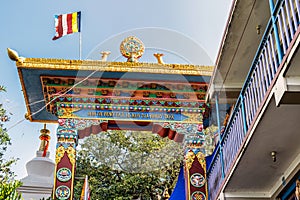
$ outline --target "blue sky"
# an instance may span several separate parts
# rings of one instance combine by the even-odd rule
[[[26,175],[25,164],[34,157],[39,145],[39,131],[44,124],[23,121],[26,110],[25,104],[15,63],[8,58],[6,48],[11,48],[17,51],[22,57],[79,59],[79,37],[77,33],[52,41],[54,34],[54,15],[78,11],[82,11],[82,59],[97,59],[98,52],[109,49],[112,53],[108,60],[116,60],[125,61],[125,59],[119,56],[119,45],[121,39],[133,34],[138,36],[144,43],[146,47],[150,47],[149,52],[157,50],[166,51],[165,62],[172,63],[208,64],[209,60],[214,64],[217,54],[232,0],[155,0],[147,1],[129,0],[125,1],[119,0],[102,1],[96,0],[77,1],[71,0],[53,0],[49,1],[31,0],[12,0],[8,1],[0,1],[0,15],[2,24],[0,34],[0,85],[6,85],[7,93],[0,93],[0,101],[8,111],[11,121],[5,124],[12,139],[12,145],[7,152],[7,156],[13,156],[20,159],[13,169],[16,173],[18,180]],[[55,133],[56,125],[48,125],[51,132],[50,158],[54,159],[56,139]],[[155,62],[154,58],[150,56],[145,56],[142,61]],[[204,51],[210,59],[204,56]]]

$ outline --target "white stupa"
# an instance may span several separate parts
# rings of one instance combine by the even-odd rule
[[[29,161],[26,165],[27,173],[29,175],[20,180],[24,184],[17,189],[21,193],[24,200],[36,200],[51,198],[53,186],[53,182],[55,163],[49,157],[50,153],[48,149],[50,137],[50,130],[46,129],[46,125],[44,125],[44,129],[40,130],[41,134],[40,136],[41,142],[39,150],[36,153],[36,157]]]

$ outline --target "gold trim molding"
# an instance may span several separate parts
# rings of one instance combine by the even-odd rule
[[[192,65],[188,64],[170,64],[148,63],[119,62],[109,62],[86,60],[68,60],[60,59],[38,58],[24,58],[22,59],[16,59],[16,66],[19,68],[34,69],[65,70],[84,70],[97,71],[120,72],[135,72],[144,73],[167,74],[179,74],[183,75],[206,76],[211,76],[215,66]]]
[[[206,165],[205,156],[202,152],[198,152],[196,155],[196,156],[198,159],[198,160],[205,172],[206,174],[206,169],[205,171],[206,167]]]
[[[189,150],[185,156],[185,161],[187,169],[187,170],[191,170],[189,169],[191,168],[195,158],[196,157],[193,151],[191,150]]]
[[[61,160],[64,155],[65,151],[66,152],[71,164],[74,165],[75,165],[76,161],[75,154],[76,154],[76,150],[73,147],[69,146],[66,148],[63,146],[59,146],[56,150],[56,155],[55,160],[57,165]]]

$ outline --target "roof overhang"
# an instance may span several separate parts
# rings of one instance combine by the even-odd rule
[[[12,50],[8,50],[9,57],[16,62],[17,67],[26,105],[28,120],[36,122],[52,122],[56,123],[58,117],[48,112],[46,108],[46,104],[41,81],[41,77],[49,76],[50,77],[84,77],[101,79],[132,80],[137,80],[152,81],[157,83],[161,82],[180,83],[188,84],[191,83],[208,83],[214,67],[212,66],[189,65],[181,64],[170,64],[148,63],[118,62],[112,62],[88,60],[72,60],[58,59],[36,58],[25,58],[19,57],[17,53]]]

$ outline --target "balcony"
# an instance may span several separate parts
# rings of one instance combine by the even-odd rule
[[[276,197],[284,185],[300,168],[299,122],[300,114],[300,70],[300,56],[298,48],[300,40],[299,32],[300,6],[299,0],[278,0],[275,5],[269,5],[267,1],[238,1],[233,2],[233,6],[217,62],[217,66],[209,88],[208,99],[212,102],[216,101],[215,95],[221,103],[234,103],[234,108],[227,126],[222,134],[211,164],[207,172],[210,199],[214,200],[223,195],[228,199],[272,199]],[[272,150],[276,152],[276,163],[271,156]],[[256,32],[251,31],[256,26]],[[222,97],[227,96],[226,102]]]

